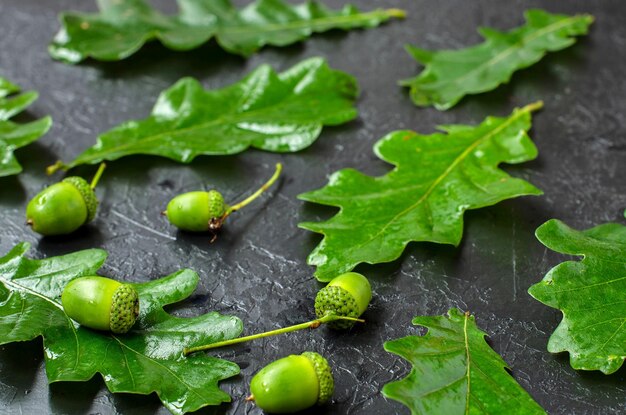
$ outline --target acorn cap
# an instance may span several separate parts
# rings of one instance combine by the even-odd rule
[[[82,196],[87,208],[87,218],[85,223],[92,221],[95,217],[97,210],[98,205],[98,201],[95,193],[87,181],[80,177],[76,176],[72,176],[66,178],[62,181],[70,184],[74,186],[79,192]]]
[[[136,291],[130,284],[122,284],[113,292],[110,314],[110,328],[113,333],[118,333],[120,334],[128,332],[135,322],[139,313],[139,299]]]
[[[351,293],[341,287],[328,285],[320,290],[317,295],[315,301],[315,310],[317,318],[321,318],[329,314],[335,314],[341,316],[356,318],[360,316],[358,303]],[[334,329],[348,329],[354,325],[354,321],[342,320],[329,322],[328,326]]]
[[[214,190],[207,191],[208,199],[209,219],[217,219],[222,218],[226,211],[227,205],[225,204],[223,196],[218,191]]]
[[[326,359],[316,352],[303,352],[302,355],[311,361],[315,369],[318,378],[319,386],[319,394],[317,404],[321,405],[327,402],[331,398],[334,391],[334,382],[331,369]]]

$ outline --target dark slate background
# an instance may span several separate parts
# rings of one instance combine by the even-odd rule
[[[0,253],[4,254],[19,241],[30,241],[34,257],[52,256],[97,246],[111,253],[101,273],[120,279],[143,282],[188,267],[198,271],[202,280],[193,298],[169,311],[185,317],[213,310],[241,317],[247,334],[311,319],[313,298],[319,287],[304,259],[321,237],[295,227],[299,221],[328,219],[334,211],[298,201],[295,195],[324,185],[329,174],[343,167],[354,167],[371,174],[383,174],[390,168],[371,153],[372,144],[395,128],[431,133],[437,124],[480,122],[487,114],[506,115],[515,107],[543,98],[546,108],[536,115],[532,135],[541,153],[536,161],[505,169],[545,190],[545,197],[524,197],[466,214],[465,236],[459,248],[424,243],[412,244],[397,262],[357,269],[370,277],[375,294],[364,325],[346,333],[337,334],[324,328],[264,340],[217,353],[240,364],[241,375],[221,384],[233,397],[233,403],[199,413],[260,414],[259,410],[243,401],[251,376],[266,363],[290,353],[315,350],[330,358],[337,385],[332,405],[314,412],[333,414],[408,414],[407,408],[380,395],[383,384],[404,377],[410,368],[404,361],[382,350],[384,341],[419,332],[409,323],[414,315],[444,314],[451,306],[471,311],[490,338],[490,343],[512,368],[513,375],[550,414],[605,414],[626,412],[625,368],[610,376],[572,370],[566,354],[552,355],[546,351],[547,339],[560,320],[560,313],[533,300],[525,291],[565,257],[548,251],[532,236],[537,225],[556,217],[579,229],[610,221],[624,222],[626,162],[626,25],[626,9],[622,0],[552,1],[430,1],[422,0],[358,1],[361,8],[398,7],[408,10],[409,17],[372,30],[318,35],[306,43],[284,48],[267,48],[247,60],[225,54],[213,42],[189,53],[174,53],[153,43],[128,60],[115,63],[88,62],[74,67],[50,60],[45,47],[58,28],[56,15],[63,10],[95,10],[94,1],[0,1],[0,73],[28,89],[39,90],[41,97],[21,120],[52,114],[54,128],[40,141],[16,152],[26,171],[17,177],[0,179]],[[110,164],[97,192],[103,201],[96,221],[78,234],[60,239],[41,239],[24,225],[23,211],[29,198],[60,177],[45,177],[44,168],[58,159],[69,160],[95,142],[96,135],[122,122],[147,116],[159,92],[184,76],[196,76],[208,89],[226,86],[266,61],[281,71],[310,56],[325,56],[333,67],[355,74],[362,88],[359,119],[339,128],[327,128],[313,146],[297,154],[278,155],[253,150],[233,157],[200,157],[188,166],[155,157],[128,157]],[[568,50],[553,54],[538,64],[515,75],[510,84],[490,93],[467,99],[448,112],[415,108],[396,81],[414,75],[419,69],[401,47],[409,41],[427,48],[458,48],[480,42],[476,27],[483,25],[506,29],[522,24],[522,10],[538,6],[554,12],[590,12],[598,18],[589,36]],[[156,396],[111,395],[98,376],[88,382],[47,385],[40,339],[28,343],[0,346],[0,413],[72,414],[167,414]],[[284,180],[269,195],[230,219],[218,242],[209,245],[207,237],[177,233],[158,213],[176,193],[216,186],[230,202],[239,199],[269,176],[278,160],[285,164]],[[96,168],[89,166],[72,172],[89,178]],[[155,1],[166,11],[176,10],[172,0]],[[345,2],[326,0],[336,7]]]

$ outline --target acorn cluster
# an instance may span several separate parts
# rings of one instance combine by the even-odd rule
[[[258,407],[270,413],[291,413],[328,402],[333,395],[334,383],[331,368],[327,360],[316,352],[306,351],[299,355],[290,355],[266,365],[251,380],[249,401],[254,401]],[[115,334],[126,334],[135,324],[140,314],[140,298],[134,286],[99,276],[86,276],[69,281],[62,294],[61,301],[66,314],[80,325],[96,330],[109,331]],[[95,188],[105,168],[103,163],[90,184],[81,177],[71,176],[43,190],[30,201],[26,210],[27,223],[34,231],[46,236],[72,233],[95,218],[98,206]],[[353,272],[348,272],[335,278],[319,291],[315,299],[314,307],[317,318],[313,321],[273,331],[183,350],[185,355],[196,352],[306,328],[315,328],[323,324],[340,331],[351,328],[367,308],[372,297],[371,285],[363,275]],[[223,197],[217,190],[187,192],[171,199],[163,213],[173,225],[183,231],[196,232],[212,232],[214,238],[228,216],[253,201],[276,181],[283,166],[277,164],[275,173],[265,184],[249,197],[234,205],[226,204]]]

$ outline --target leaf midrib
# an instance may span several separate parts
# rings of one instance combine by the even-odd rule
[[[277,31],[304,28],[308,28],[312,26],[324,24],[333,24],[366,21],[374,17],[389,17],[389,13],[382,9],[373,10],[373,11],[351,15],[329,16],[320,18],[305,20],[300,20],[289,22],[285,24],[266,24],[258,26],[254,25],[229,27],[225,26],[216,30],[217,37],[223,33],[244,33],[249,32],[253,33]]]
[[[621,281],[626,280],[626,276],[624,277],[618,278],[610,280],[582,286],[576,287],[570,289],[558,290],[553,290],[552,292],[556,294],[560,294],[560,293],[576,291],[582,290],[594,287],[616,283]]]
[[[463,329],[465,350],[466,352],[466,359],[467,365],[466,367],[465,378],[467,382],[466,395],[465,415],[469,415],[470,413],[471,386],[471,377],[472,359],[470,349],[468,329],[469,313],[464,313],[464,325]],[[497,387],[502,390],[499,384],[496,382],[477,365],[476,366],[476,370],[480,371],[485,377],[488,380]],[[480,407],[484,413],[488,413],[482,405],[480,399],[476,398],[475,401]],[[520,397],[516,397],[517,400]]]
[[[469,405],[471,393],[471,378],[470,374],[471,360],[469,344],[469,338],[467,328],[469,317],[467,313],[464,316],[464,330],[463,328],[464,335],[464,339],[466,354],[467,367],[465,376],[467,381],[466,398],[465,414],[468,415],[469,413]]]
[[[324,17],[309,19],[303,19],[298,15],[299,20],[292,21],[284,23],[269,23],[261,25],[252,24],[236,26],[220,26],[219,18],[215,14],[207,13],[208,16],[216,17],[216,27],[210,27],[199,25],[185,24],[186,28],[205,29],[215,36],[242,33],[266,33],[287,30],[314,28],[315,26],[330,25],[334,25],[344,23],[357,23],[366,22],[373,18],[391,18],[390,14],[384,9],[377,9],[369,12],[363,12],[351,15],[328,16]],[[139,34],[150,34],[153,38],[158,34],[171,30],[176,30],[176,27],[159,27],[151,22],[148,22],[157,28],[151,30],[135,32]],[[167,23],[172,23],[172,19],[178,18],[181,16],[171,16]],[[134,26],[131,23],[130,28]]]

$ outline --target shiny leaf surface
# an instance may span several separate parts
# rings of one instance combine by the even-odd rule
[[[323,126],[342,124],[356,117],[357,112],[353,105],[359,91],[356,80],[348,74],[331,69],[322,58],[313,58],[302,62],[282,73],[277,73],[269,66],[263,65],[242,80],[228,87],[212,91],[205,91],[198,81],[185,77],[160,95],[150,117],[140,121],[129,121],[100,136],[96,145],[83,153],[65,167],[73,167],[80,164],[93,164],[134,154],[147,154],[161,156],[185,163],[191,162],[196,155],[219,155],[239,153],[251,147],[274,152],[293,152],[301,150],[312,144],[320,134]]]
[[[0,344],[31,340],[39,336],[43,337],[47,376],[50,382],[65,381],[87,381],[99,372],[110,391],[143,394],[157,393],[162,402],[172,413],[180,414],[209,405],[216,405],[230,400],[229,396],[218,388],[218,382],[240,373],[236,364],[200,354],[185,359],[182,355],[183,346],[202,344],[237,337],[242,329],[240,319],[212,313],[192,318],[178,318],[165,313],[163,306],[184,300],[193,292],[198,283],[198,275],[191,270],[183,270],[166,277],[145,283],[133,284],[140,296],[140,316],[132,330],[123,335],[95,331],[78,325],[66,315],[60,303],[60,296],[66,284],[77,277],[95,274],[106,258],[105,251],[93,249],[35,261],[24,256],[30,245],[22,243],[0,260]]]
[[[508,118],[489,117],[478,126],[456,125],[441,126],[442,133],[423,135],[410,131],[398,131],[390,133],[375,145],[374,150],[378,157],[396,167],[382,177],[370,177],[352,169],[344,169],[333,174],[324,188],[300,195],[303,200],[341,208],[339,213],[328,221],[316,223],[311,222],[301,223],[299,227],[323,234],[324,238],[309,256],[308,263],[317,267],[316,275],[319,280],[328,281],[337,275],[351,270],[360,263],[376,264],[397,259],[410,241],[426,241],[458,245],[462,237],[464,212],[469,209],[475,209],[495,204],[503,200],[524,195],[538,195],[542,192],[526,181],[512,177],[497,167],[500,163],[521,163],[535,158],[538,151],[526,133],[531,127],[531,111],[541,108],[541,103],[536,103],[514,111]]]
[[[514,379],[507,371],[507,364],[485,341],[486,333],[479,329],[472,315],[453,308],[449,310],[448,316],[423,316],[414,318],[413,324],[426,327],[428,331],[424,336],[411,336],[386,342],[384,346],[387,351],[396,354],[410,362],[412,366],[411,372],[405,379],[386,384],[383,389],[383,394],[406,405],[414,415],[443,414],[449,415],[464,414],[545,414],[543,410]]]
[[[281,0],[259,0],[240,10],[234,7],[230,0],[177,0],[181,12],[176,16],[167,16],[154,9],[144,0],[98,0],[100,14],[66,13],[61,15],[62,28],[57,34],[49,48],[52,57],[71,63],[77,63],[89,57],[106,61],[123,59],[133,54],[149,41],[158,40],[168,48],[181,51],[194,49],[213,38],[226,51],[244,56],[250,55],[265,45],[285,46],[305,39],[314,33],[337,29],[345,30],[375,27],[393,17],[404,17],[404,12],[396,9],[361,12],[353,6],[348,5],[340,10],[332,10],[315,1],[292,6]]]
[[[555,353],[567,351],[570,356],[570,364],[574,369],[591,370],[599,370],[606,374],[615,373],[622,365],[626,357],[626,226],[614,223],[605,224],[583,231],[574,230],[559,220],[550,220],[537,229],[536,236],[547,247],[560,253],[585,257],[580,261],[569,261],[561,263],[549,271],[542,281],[530,287],[529,292],[532,297],[549,306],[561,310],[563,319],[549,339],[548,351]]]
[[[37,99],[38,94],[32,91],[8,98],[9,96],[20,92],[20,88],[7,80],[0,77],[0,177],[17,174],[21,172],[22,168],[13,154],[16,149],[26,146],[36,140],[47,132],[52,123],[51,117],[45,117],[39,120],[27,123],[20,124],[9,121],[10,118],[22,112],[33,102]]]
[[[508,82],[515,71],[531,66],[540,60],[548,52],[557,51],[575,44],[575,36],[586,34],[594,18],[589,15],[570,16],[551,14],[541,10],[530,10],[525,13],[526,24],[507,32],[502,32],[489,28],[480,28],[479,32],[485,39],[484,43],[463,49],[455,50],[430,51],[407,45],[407,50],[414,59],[426,67],[416,78],[401,81],[401,85],[409,87],[412,100],[417,106],[429,106],[434,105],[437,109],[446,110],[457,104],[465,95],[476,94],[492,90],[501,84]]]

